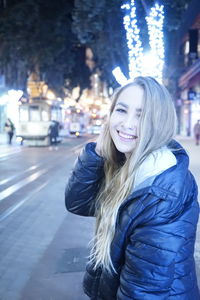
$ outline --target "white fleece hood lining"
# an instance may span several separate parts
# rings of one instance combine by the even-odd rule
[[[146,179],[152,179],[150,180],[152,183],[154,179],[154,178],[169,168],[177,164],[176,158],[172,151],[165,146],[159,149],[154,151],[150,154],[147,157],[142,163],[136,172],[135,180],[134,183],[133,188],[134,190],[138,189],[139,186],[146,187],[141,183],[147,182],[149,185],[149,180]]]

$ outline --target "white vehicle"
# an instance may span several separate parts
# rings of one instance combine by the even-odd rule
[[[33,100],[28,103],[22,103],[19,107],[19,125],[16,134],[17,138],[23,143],[30,146],[45,146],[49,145],[49,129],[52,119],[61,123],[62,121],[62,110],[59,103],[55,101],[50,102],[49,100],[41,100]]]
[[[71,109],[70,115],[68,115],[69,121],[69,132],[71,135],[75,135],[75,136],[79,137],[83,135],[85,131],[85,116],[84,112],[79,110],[80,109],[72,108]]]
[[[71,122],[69,128],[70,134],[75,134],[73,135],[79,136],[81,132],[81,126],[79,122]]]

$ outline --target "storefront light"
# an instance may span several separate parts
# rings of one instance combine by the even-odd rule
[[[2,105],[2,106],[7,104],[9,100],[9,99],[8,95],[4,95],[0,97],[0,105]]]
[[[88,104],[93,104],[93,99],[88,98],[84,101]]]
[[[22,97],[23,93],[23,91],[19,90],[9,90],[8,93],[9,98],[12,100],[13,98],[13,100],[17,100],[17,101]]]
[[[51,91],[49,90],[47,93],[47,98],[50,100],[54,100],[55,98],[55,94]]]
[[[15,125],[16,129],[18,127],[19,117],[19,108],[20,104],[19,100],[22,96],[23,95],[23,91],[19,90],[12,90],[14,89],[7,91],[7,95],[4,96],[7,101],[6,105],[7,117],[10,118]]]
[[[96,100],[95,103],[95,105],[100,106],[102,104],[101,100]]]

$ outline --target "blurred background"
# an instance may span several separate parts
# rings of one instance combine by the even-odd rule
[[[65,299],[74,300],[87,299],[83,294],[81,284],[88,253],[88,243],[93,234],[94,220],[71,215],[65,211],[64,200],[65,185],[76,158],[85,143],[95,141],[106,118],[111,102],[111,97],[114,90],[140,74],[153,76],[167,87],[172,95],[178,117],[177,139],[186,149],[190,156],[190,166],[199,186],[200,182],[199,140],[200,133],[200,84],[200,0],[160,0],[156,2],[152,0],[130,0],[126,1],[96,0],[0,0],[0,194],[0,299],[8,300],[27,299]],[[195,251],[198,278],[200,282],[200,240],[198,227],[197,241]]]

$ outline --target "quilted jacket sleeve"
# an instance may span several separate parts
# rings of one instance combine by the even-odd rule
[[[190,212],[182,210],[180,217],[168,218],[168,213],[170,210],[170,205],[166,208],[166,202],[161,200],[157,205],[144,212],[140,213],[142,219],[146,221],[139,223],[136,227],[132,226],[125,252],[125,259],[120,276],[120,284],[117,295],[117,300],[131,300],[136,299],[147,300],[161,300],[168,299],[174,277],[175,263],[177,269],[178,258],[177,253],[182,249],[186,260],[187,255],[190,256],[186,265],[191,265],[192,248],[192,244],[195,238],[194,225],[198,217],[198,208],[194,206]],[[188,270],[183,270],[182,264],[180,264],[179,276]],[[193,222],[188,222],[188,216],[192,221]]]
[[[104,175],[103,167],[104,163],[103,158],[96,154],[95,150],[95,143],[88,143],[77,160],[71,175],[68,181],[65,192],[65,203],[67,210],[75,214],[86,216],[94,216],[95,204],[95,199],[100,187],[101,182]]]

